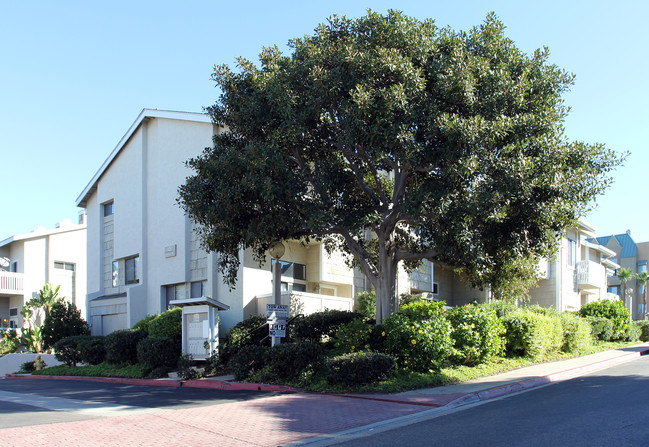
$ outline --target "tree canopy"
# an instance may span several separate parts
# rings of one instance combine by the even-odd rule
[[[225,65],[215,66],[213,77],[222,94],[209,111],[215,123],[228,130],[214,136],[214,145],[187,163],[195,172],[179,190],[181,206],[200,227],[204,247],[219,254],[219,265],[230,285],[235,282],[241,248],[251,249],[259,261],[275,239],[323,240],[328,248],[343,250],[355,259],[376,290],[379,322],[395,309],[395,277],[399,261],[413,267],[426,258],[462,268],[475,286],[492,284],[512,270],[510,260],[550,255],[558,236],[586,210],[590,201],[610,183],[610,172],[623,159],[599,144],[568,141],[561,126],[568,110],[560,97],[573,83],[573,75],[549,63],[547,48],[526,56],[504,34],[504,25],[491,13],[483,24],[465,32],[436,27],[432,20],[418,20],[393,10],[384,15],[370,11],[358,20],[335,16],[317,27],[314,34],[290,40],[291,55],[283,55],[276,46],[262,49],[259,66],[240,57],[236,72]]]

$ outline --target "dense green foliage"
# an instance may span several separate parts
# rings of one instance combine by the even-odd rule
[[[10,353],[16,352],[17,349],[20,343],[20,340],[15,330],[4,330],[0,332],[0,355],[4,355]]]
[[[318,369],[322,363],[323,359],[323,354],[322,349],[319,344],[308,342],[300,342],[296,343],[287,343],[274,346],[270,349],[265,370],[265,376],[270,382],[295,381],[306,372]]]
[[[503,321],[506,328],[506,350],[509,355],[536,357],[542,357],[559,351],[563,344],[563,337],[561,323],[557,316],[547,315],[527,309],[519,309],[519,310],[506,316]]]
[[[395,358],[387,354],[371,352],[361,351],[346,354],[334,357],[328,360],[326,364],[328,371],[326,379],[329,383],[336,384],[342,384],[359,385],[371,383],[385,379],[396,371],[396,362]]]
[[[146,330],[151,337],[167,337],[176,340],[180,342],[182,335],[182,308],[177,307],[158,314],[149,321]]]
[[[346,324],[341,325],[337,331],[333,339],[333,344],[338,352],[345,353],[370,349],[370,339],[373,329],[373,325],[368,324],[366,321],[360,318],[357,318]]]
[[[90,331],[86,322],[81,316],[79,311],[74,304],[66,301],[58,301],[52,305],[41,328],[43,343],[45,349],[53,348],[56,342],[64,338],[77,335],[89,335]]]
[[[619,300],[600,300],[583,305],[578,313],[583,317],[591,316],[607,318],[613,324],[611,340],[622,340],[626,338],[626,333],[628,325],[630,321],[630,311],[625,307],[623,302]]]
[[[268,336],[268,330],[266,318],[263,316],[251,316],[235,325],[230,331],[227,336],[224,345],[220,347],[219,351],[218,360],[219,364],[227,364],[233,354],[245,346],[251,345],[271,347],[271,340]]]
[[[593,198],[608,186],[610,172],[621,160],[602,146],[567,141],[562,125],[568,110],[560,97],[572,84],[574,77],[548,62],[549,52],[545,49],[526,56],[504,33],[505,26],[492,14],[481,25],[466,32],[437,28],[432,20],[419,20],[391,10],[385,16],[372,12],[357,19],[334,17],[307,36],[290,40],[291,55],[284,56],[277,47],[263,48],[259,66],[238,58],[239,73],[224,65],[215,66],[213,77],[222,94],[208,110],[214,122],[228,129],[214,136],[214,145],[187,163],[194,172],[180,188],[180,205],[200,227],[202,243],[208,250],[218,253],[218,265],[228,283],[235,283],[242,248],[250,249],[260,262],[274,241],[301,238],[323,240],[328,249],[342,250],[352,256],[376,290],[378,323],[397,310],[395,288],[398,262],[414,268],[421,259],[435,259],[462,268],[474,285],[490,285],[497,291],[521,270],[508,268],[513,259],[550,256],[558,235],[581,215]]]
[[[593,341],[592,327],[587,320],[570,313],[565,312],[560,314],[560,318],[563,335],[563,343],[561,347],[561,351],[568,353],[579,353],[584,352],[592,345]]]
[[[54,344],[55,356],[59,361],[66,363],[67,366],[72,367],[76,367],[77,363],[81,362],[81,355],[78,346],[78,336],[71,336],[60,339]]]
[[[142,330],[148,333],[149,331],[149,324],[153,319],[157,317],[157,313],[153,315],[148,315],[139,321],[134,325],[132,329],[141,330]]]
[[[327,310],[318,312],[296,319],[293,324],[292,333],[295,339],[316,342],[321,342],[325,337],[330,338],[334,336],[342,325],[349,323],[355,319],[363,318],[363,315],[359,313],[337,310]]]
[[[132,364],[137,364],[137,346],[140,341],[147,337],[147,333],[142,330],[126,329],[112,332],[106,336],[104,340],[106,352],[106,362],[117,364],[125,363]]]
[[[104,362],[106,357],[106,350],[103,336],[94,336],[86,335],[84,336],[78,336],[76,340],[80,356],[81,356],[81,362],[91,365],[96,365]]]
[[[182,353],[179,345],[175,339],[167,337],[150,336],[141,340],[137,345],[137,363],[144,365],[152,369],[160,367],[172,367],[177,365],[178,359]]]
[[[447,316],[453,328],[452,337],[454,342],[453,355],[453,361],[459,364],[474,365],[503,354],[505,349],[505,341],[504,336],[505,328],[494,310],[489,310],[485,307],[473,305],[466,305],[450,310]]]
[[[609,319],[604,317],[587,316],[583,318],[591,325],[591,332],[594,338],[601,341],[611,341],[613,334],[613,323]]]
[[[649,320],[638,320],[640,321],[635,321],[634,324],[638,326],[641,330],[641,331],[640,338],[639,336],[640,341],[646,342],[649,341]]]
[[[384,345],[387,353],[395,357],[400,366],[416,371],[424,372],[439,369],[452,352],[453,341],[451,336],[452,328],[450,323],[445,317],[444,303],[419,301],[402,307],[399,312],[386,319],[384,325],[386,334]]]
[[[376,316],[376,297],[375,292],[361,292],[356,295],[354,310],[355,311],[363,315],[367,319],[374,319]]]
[[[247,379],[257,372],[263,369],[267,365],[270,349],[269,347],[250,344],[252,345],[244,345],[231,356],[228,362],[228,366],[231,370],[236,380],[242,381]]]

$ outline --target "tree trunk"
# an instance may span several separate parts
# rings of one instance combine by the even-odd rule
[[[397,264],[393,251],[385,241],[379,241],[379,256],[378,275],[376,283],[376,320],[377,324],[382,324],[385,319],[391,315],[396,307],[396,286]]]

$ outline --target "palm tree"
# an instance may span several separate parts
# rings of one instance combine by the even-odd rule
[[[648,312],[647,311],[647,287],[646,287],[649,282],[649,276],[647,272],[643,272],[636,275],[637,285],[643,288],[643,312],[642,319],[647,319]]]
[[[626,306],[626,283],[634,277],[634,273],[630,269],[620,268],[617,274],[619,280],[622,286],[622,301]]]

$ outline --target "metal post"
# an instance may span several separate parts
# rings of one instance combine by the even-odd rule
[[[281,265],[278,258],[274,263],[273,280],[273,300],[274,304],[281,304]],[[281,337],[271,337],[271,342],[272,346],[280,345],[281,341]]]

